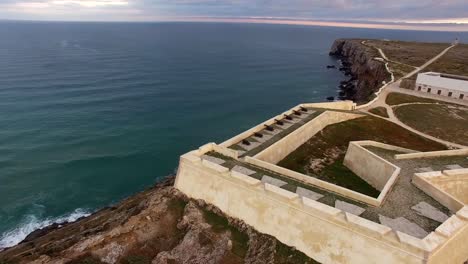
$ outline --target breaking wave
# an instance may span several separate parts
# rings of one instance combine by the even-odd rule
[[[28,215],[22,223],[16,228],[12,230],[8,231],[4,233],[0,236],[0,251],[6,248],[14,246],[18,244],[26,238],[30,234],[35,231],[46,227],[55,223],[62,224],[68,222],[73,222],[79,219],[79,218],[88,216],[92,213],[85,209],[78,208],[70,214],[55,218],[50,218],[43,220],[38,219],[35,215]]]

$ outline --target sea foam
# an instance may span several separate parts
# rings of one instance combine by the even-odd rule
[[[79,208],[71,213],[60,217],[54,218],[48,218],[43,220],[39,219],[34,215],[28,215],[17,228],[11,230],[4,233],[0,236],[0,251],[6,248],[14,246],[18,244],[26,238],[30,234],[36,230],[44,228],[55,223],[60,224],[68,222],[73,222],[79,219],[79,218],[88,216],[91,214],[89,210]]]

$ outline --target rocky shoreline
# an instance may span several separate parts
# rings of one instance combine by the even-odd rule
[[[103,209],[76,222],[51,226],[35,232],[18,245],[0,252],[0,264],[28,263],[43,264],[114,263],[153,263],[162,264],[177,263],[210,264],[225,263],[229,264],[252,263],[317,263],[300,252],[281,243],[273,237],[258,232],[240,220],[226,216],[219,209],[200,200],[191,199],[172,187],[175,177],[171,176],[150,189],[134,195],[114,206]]]
[[[340,39],[335,40],[330,50],[329,55],[339,59],[341,63],[339,70],[343,72],[347,79],[340,82],[340,89],[339,98],[343,100],[352,100],[358,103],[365,103],[372,99],[373,94],[382,86],[383,82],[388,82],[391,77],[386,68],[384,63],[374,59],[379,56],[376,50],[363,44],[362,40],[350,39]]]

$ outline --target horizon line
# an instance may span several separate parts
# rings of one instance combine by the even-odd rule
[[[103,23],[147,23],[170,22],[203,22],[207,23],[211,22],[234,23],[268,24],[289,25],[317,26],[324,27],[361,28],[377,29],[400,30],[436,31],[453,32],[468,32],[468,23],[452,23],[448,22],[442,23],[425,23],[398,21],[398,22],[377,21],[367,20],[312,20],[300,18],[296,19],[292,18],[258,17],[214,17],[192,16],[190,17],[171,17],[151,18],[136,20],[72,20],[50,19],[0,19],[0,21],[23,22],[87,22],[94,23],[98,22]]]

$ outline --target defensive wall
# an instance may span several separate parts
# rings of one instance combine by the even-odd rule
[[[271,118],[266,121],[259,124],[227,140],[220,144],[219,146],[228,147],[237,143],[259,131],[263,130],[265,128],[265,124],[269,126],[275,124],[277,120],[281,120],[287,115],[292,115],[296,111],[300,111],[302,107],[307,108],[321,108],[333,110],[338,110],[351,111],[355,109],[356,105],[353,101],[341,101],[340,102],[316,103],[300,104],[278,115]]]
[[[181,156],[175,187],[194,199],[201,199],[220,208],[226,214],[241,219],[259,231],[273,236],[285,244],[295,247],[309,256],[323,263],[447,263],[446,259],[461,260],[453,263],[461,263],[466,260],[467,243],[459,243],[465,240],[468,234],[468,207],[464,206],[454,215],[423,239],[416,238],[383,225],[376,223],[304,197],[300,198],[297,194],[260,181],[256,179],[206,160],[202,161],[201,156],[207,152],[214,150],[214,144],[208,144],[200,149]]]
[[[351,113],[341,112],[326,111],[286,136],[261,152],[254,156],[254,158],[271,163],[276,164],[306,142],[312,137],[327,126],[333,124],[345,121],[363,116],[363,115]]]
[[[298,143],[324,128],[327,124],[355,118],[354,114],[347,111],[338,111],[342,117],[328,116],[326,111],[255,156],[240,158],[238,152],[228,147],[261,130],[268,125],[302,107],[319,107],[316,105],[302,104],[247,131],[220,144],[210,143],[181,156],[175,183],[175,187],[193,199],[201,199],[216,206],[229,216],[239,218],[259,231],[273,236],[283,243],[296,248],[312,258],[322,263],[445,263],[462,263],[468,259],[468,206],[455,197],[456,203],[447,207],[456,213],[423,239],[418,238],[314,200],[261,181],[257,179],[202,158],[206,154],[213,151],[233,159],[268,170],[315,187],[373,206],[379,206],[384,202],[385,196],[391,189],[398,176],[400,168],[377,156],[364,147],[374,146],[403,153],[403,158],[415,158],[427,155],[452,155],[446,152],[432,153],[424,153],[371,141],[351,142],[346,157],[346,164],[357,174],[377,187],[382,192],[377,199],[270,163],[276,161],[287,152],[293,150],[287,146],[294,143],[294,137],[302,137]],[[419,175],[414,175],[413,182],[424,191],[438,200],[449,200],[449,192],[437,187],[434,183]],[[351,103],[342,103],[335,107],[354,109],[355,105]],[[283,148],[287,151],[273,152],[269,148]],[[332,109],[334,103],[326,103],[325,107]],[[307,126],[319,126],[317,131]],[[444,170],[445,174],[456,173]],[[321,122],[314,123],[318,117]],[[417,185],[418,179],[422,184]]]

